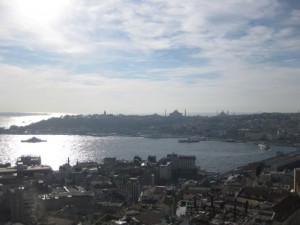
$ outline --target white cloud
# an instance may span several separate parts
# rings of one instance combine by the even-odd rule
[[[146,1],[121,1],[49,0],[45,1],[31,0],[26,1],[16,0],[5,1],[0,0],[0,46],[7,47],[0,57],[0,71],[1,103],[5,106],[9,106],[19,111],[53,111],[90,112],[100,111],[104,108],[111,108],[116,111],[136,109],[155,112],[159,110],[186,107],[196,111],[213,111],[223,104],[222,108],[229,108],[233,110],[240,105],[243,111],[248,111],[255,106],[255,101],[262,110],[270,108],[273,103],[283,110],[292,110],[294,106],[286,101],[300,92],[297,90],[299,66],[295,66],[299,60],[300,41],[299,32],[296,27],[300,10],[287,9],[287,18],[279,18],[284,9],[279,1],[268,0],[256,1],[246,0],[210,1],[178,0],[166,1],[162,0]],[[26,67],[19,62],[10,64],[9,52],[17,51],[19,47],[41,54],[50,54],[55,64],[48,65],[46,60],[40,64],[29,60]],[[179,58],[173,66],[165,66],[159,63],[153,54],[159,50],[167,51],[180,48],[196,50],[187,54],[186,64],[180,64]],[[135,68],[138,63],[145,63],[149,61],[153,63],[144,70]],[[208,79],[204,74],[218,74],[216,79]],[[284,102],[272,103],[273,96]],[[200,79],[194,80],[189,76],[196,76]],[[161,75],[164,79],[152,79]],[[122,68],[123,64],[127,64],[128,68]],[[79,71],[78,67],[88,68]],[[245,101],[243,95],[252,103]],[[139,78],[134,80],[133,73]],[[193,64],[188,59],[193,59]],[[199,64],[194,62],[199,59]]]
[[[295,9],[291,11],[291,13],[290,22],[295,25],[299,25],[300,17],[300,11],[299,9]]]
[[[22,68],[1,64],[0,67],[2,72],[0,76],[1,88],[1,97],[0,102],[3,107],[18,111],[53,111],[87,113],[99,113],[105,109],[110,112],[137,113],[163,112],[165,108],[169,111],[177,108],[181,110],[187,108],[189,112],[213,112],[217,109],[223,108],[232,111],[252,111],[256,109],[267,111],[273,108],[282,111],[291,111],[297,109],[290,97],[298,93],[299,82],[297,78],[300,69],[291,68],[279,70],[273,67],[262,69],[258,68],[252,71],[247,71],[237,68],[229,70],[232,76],[226,76],[214,81],[204,79],[199,82],[188,83],[175,79],[159,81],[118,79],[105,77],[100,74],[71,74],[59,68],[49,68],[43,67],[34,69]],[[278,102],[272,102],[275,98]],[[289,86],[287,90],[284,85]]]
[[[215,56],[210,54],[216,49],[221,49],[228,44],[226,36],[252,29],[256,29],[263,26],[252,28],[248,25],[250,20],[273,17],[279,3],[270,0],[258,1],[228,1],[223,4],[213,1],[144,1],[140,2],[132,1],[106,1],[100,2],[63,0],[63,2],[43,1],[30,0],[29,4],[14,0],[5,3],[3,21],[4,26],[0,37],[3,41],[12,40],[12,44],[17,44],[30,48],[57,52],[77,57],[83,52],[83,61],[87,53],[102,59],[115,50],[132,51],[140,55],[147,54],[152,51],[162,49],[168,49],[176,47],[190,47],[202,49],[202,54],[210,59]],[[257,39],[258,32],[250,31],[249,35]],[[231,41],[232,52],[236,50]],[[19,5],[19,10],[13,9]],[[297,15],[296,10],[292,15]],[[10,33],[11,39],[7,37]],[[250,42],[252,37],[248,36]],[[228,54],[231,50],[226,50]],[[105,52],[103,56],[100,52]]]

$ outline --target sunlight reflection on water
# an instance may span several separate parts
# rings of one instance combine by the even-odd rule
[[[1,116],[0,119],[0,127],[8,128],[13,125],[20,126],[25,126],[42,120],[46,120],[53,117],[58,117],[66,115],[65,113],[45,113],[47,114],[36,115],[18,116]]]
[[[73,166],[77,161],[93,161],[102,162],[104,157],[116,157],[119,159],[132,160],[135,155],[138,155],[145,159],[150,155],[156,155],[158,160],[170,153],[175,153],[185,155],[194,155],[198,158],[196,162],[200,167],[209,171],[222,171],[236,168],[237,166],[275,156],[277,150],[281,150],[284,152],[290,152],[295,150],[295,148],[287,147],[272,146],[272,150],[264,152],[259,149],[257,145],[249,143],[227,143],[215,141],[205,141],[198,143],[183,144],[178,143],[177,139],[149,139],[137,137],[99,137],[72,135],[37,135],[38,138],[47,140],[47,142],[35,143],[22,143],[21,140],[27,139],[33,137],[29,135],[0,135],[0,163],[10,162],[14,164],[17,158],[22,155],[34,155],[41,156],[43,164],[49,165],[54,169],[58,169],[59,166],[67,162],[69,156],[70,162]]]

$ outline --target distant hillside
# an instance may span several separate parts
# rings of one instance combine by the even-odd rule
[[[135,136],[158,137],[201,136],[216,138],[230,138],[242,140],[253,139],[270,141],[275,140],[283,141],[300,142],[300,113],[269,113],[242,115],[228,115],[223,113],[217,116],[208,117],[204,116],[184,116],[180,115],[170,116],[151,115],[145,116],[123,115],[69,115],[56,118],[52,118],[21,127],[13,126],[8,129],[2,129],[0,133],[15,134],[69,134],[92,135],[126,135]]]

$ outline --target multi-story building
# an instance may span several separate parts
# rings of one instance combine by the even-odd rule
[[[172,162],[172,167],[174,170],[179,169],[183,170],[188,169],[194,169],[196,168],[195,164],[196,160],[196,157],[194,156],[192,156],[178,155],[174,153],[172,154],[168,154],[166,158],[167,160]]]
[[[160,164],[159,167],[159,176],[160,180],[169,181],[172,177],[172,164],[171,162],[167,162],[164,164]]]
[[[17,164],[21,162],[22,163],[25,165],[30,166],[40,166],[41,164],[41,157],[39,156],[22,156],[17,159]]]
[[[84,212],[88,210],[94,203],[94,192],[90,191],[86,191],[83,187],[75,186],[59,186],[54,188],[53,188],[51,193],[47,194],[40,194],[37,199],[38,203],[41,208],[45,208],[47,211],[50,210],[58,210],[67,205],[71,205],[79,211]]]
[[[180,155],[179,158],[179,169],[195,169],[195,165],[196,157],[194,156],[186,156]]]
[[[131,202],[137,202],[139,198],[141,191],[141,186],[139,178],[134,177],[130,177],[127,175],[115,175],[113,178],[113,182],[116,186],[116,187],[122,191],[123,191],[127,192],[127,196],[128,195]]]
[[[18,187],[20,188],[12,189],[10,190],[9,201],[10,208],[11,214],[11,218],[12,222],[20,222],[26,224],[34,224],[37,220],[37,210],[36,197],[36,193],[34,189],[22,187]]]
[[[297,195],[300,195],[299,191],[300,175],[300,168],[295,168],[294,171],[294,190]]]
[[[179,158],[177,154],[173,153],[174,154],[168,154],[166,158],[166,159],[172,163],[172,169],[179,169],[179,164],[180,166],[179,159]]]
[[[109,166],[111,166],[115,164],[116,162],[116,157],[107,157],[103,159],[103,164]]]
[[[152,163],[156,163],[156,156],[149,155],[148,157],[148,161]]]

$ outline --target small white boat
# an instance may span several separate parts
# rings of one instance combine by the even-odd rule
[[[270,146],[267,144],[260,143],[262,144],[258,144],[259,148],[262,150],[266,151],[270,149]]]

